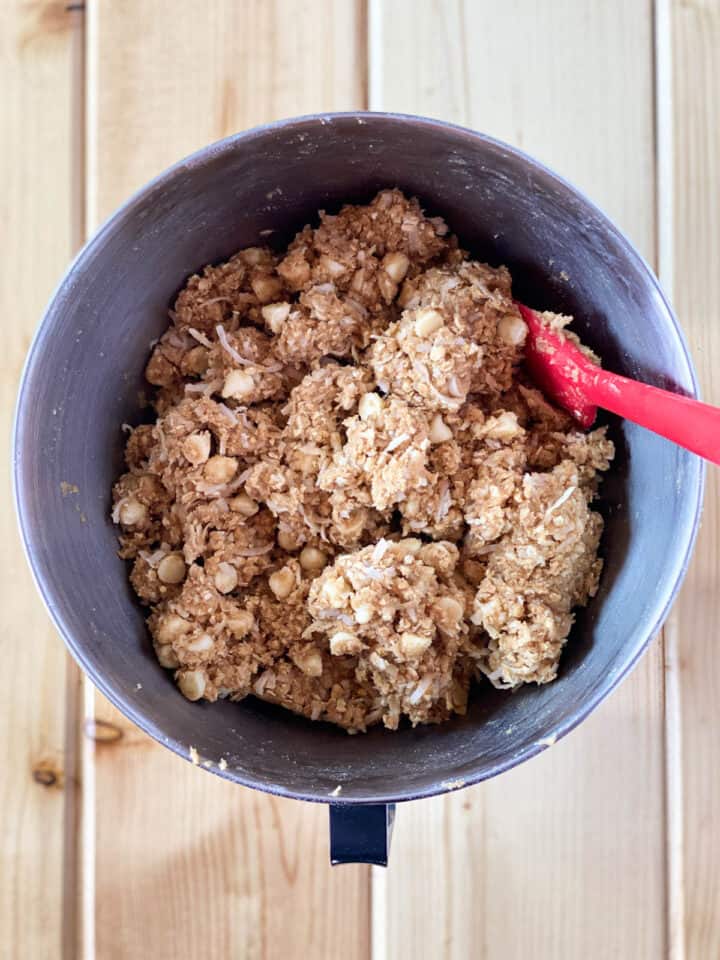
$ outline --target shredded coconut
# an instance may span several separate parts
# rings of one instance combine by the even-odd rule
[[[577,487],[571,486],[546,510],[546,515],[550,514],[564,504],[572,495]]]
[[[212,342],[204,334],[197,330],[191,327],[189,327],[187,331],[197,342],[204,346],[208,348],[212,348]]]
[[[418,703],[429,689],[431,687],[433,678],[429,675],[424,677],[416,687],[410,696],[409,701],[412,706]]]
[[[393,439],[386,447],[384,452],[389,453],[396,449],[411,438],[409,434],[401,434]]]

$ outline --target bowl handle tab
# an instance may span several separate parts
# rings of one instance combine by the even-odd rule
[[[332,865],[348,863],[366,863],[387,867],[395,809],[395,804],[331,804],[329,808],[330,822],[330,857]]]

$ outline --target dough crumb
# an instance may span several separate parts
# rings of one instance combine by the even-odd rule
[[[597,592],[602,563],[597,555],[603,520],[591,507],[615,452],[603,428],[584,434],[531,383],[523,366],[526,327],[513,298],[510,271],[471,260],[439,217],[427,217],[417,200],[387,188],[365,205],[347,205],[301,230],[282,253],[259,244],[190,276],[171,307],[168,328],[152,347],[145,374],[153,393],[154,422],[124,427],[126,469],[113,486],[112,518],[120,530],[120,556],[128,561],[130,582],[148,613],[148,625],[158,662],[172,672],[182,694],[191,701],[255,697],[357,734],[376,724],[436,723],[466,712],[471,685],[486,678],[500,689],[553,681],[576,610]],[[579,344],[566,316],[545,312],[542,321]],[[79,493],[77,486],[62,482],[62,496]]]

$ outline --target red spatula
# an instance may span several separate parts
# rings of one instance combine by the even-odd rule
[[[526,360],[530,373],[542,390],[566,410],[585,428],[589,428],[595,420],[598,406],[651,430],[714,463],[720,464],[720,409],[604,370],[592,363],[575,345],[546,326],[532,309],[518,303],[518,307],[529,329],[526,345]]]

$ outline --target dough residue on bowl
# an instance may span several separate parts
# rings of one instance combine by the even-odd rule
[[[149,610],[148,624],[160,665],[174,671],[179,688],[191,700],[256,696],[314,719],[329,720],[355,733],[379,722],[394,730],[404,715],[414,724],[440,721],[465,711],[470,684],[485,675],[497,688],[552,681],[577,608],[596,592],[601,566],[597,551],[603,520],[590,506],[614,452],[603,428],[585,434],[532,385],[522,367],[526,327],[512,299],[510,272],[471,260],[440,218],[431,218],[398,190],[383,190],[366,206],[348,206],[301,231],[283,253],[254,246],[189,278],[173,305],[168,329],[154,347],[145,374],[154,391],[155,422],[133,428],[126,445],[127,471],[113,487],[113,518],[120,528],[121,556],[131,562],[130,582]]]

